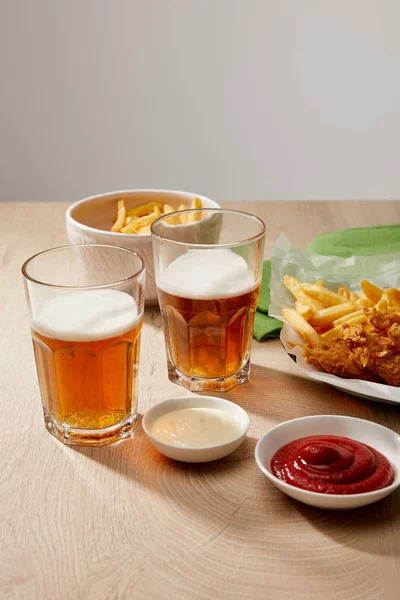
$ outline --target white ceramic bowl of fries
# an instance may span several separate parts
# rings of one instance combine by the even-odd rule
[[[72,244],[106,244],[124,247],[138,252],[144,260],[146,267],[146,295],[145,300],[147,305],[157,304],[157,294],[154,276],[153,258],[150,225],[155,219],[164,214],[195,208],[221,208],[218,203],[203,196],[186,192],[178,191],[146,189],[117,191],[90,197],[80,200],[69,207],[66,213],[66,225],[68,238]],[[171,224],[180,227],[191,227],[187,214],[171,216]],[[207,226],[205,216],[204,223],[205,230]]]

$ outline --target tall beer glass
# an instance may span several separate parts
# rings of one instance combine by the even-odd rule
[[[76,245],[56,248],[39,253],[27,260],[22,267],[30,315],[31,331],[46,428],[63,443],[96,446],[112,443],[130,435],[136,418],[140,333],[143,319],[145,271],[142,259],[134,252],[118,247],[102,245]]]
[[[265,230],[265,224],[257,217],[240,211],[217,209],[203,209],[171,214],[159,218],[151,227],[154,255],[155,273],[159,302],[163,318],[167,355],[169,379],[193,391],[226,391],[249,380],[250,368],[250,355],[254,316],[260,292]]]

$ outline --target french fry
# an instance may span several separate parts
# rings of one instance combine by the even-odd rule
[[[120,232],[124,226],[125,221],[126,211],[125,203],[123,199],[117,201],[117,218],[111,229],[112,232]]]
[[[342,285],[340,285],[338,290],[338,294],[345,297],[348,300],[352,299],[351,298],[351,294],[349,289]]]
[[[296,310],[292,309],[282,309],[282,314],[285,319],[297,330],[308,343],[313,344],[318,344],[320,340],[320,336],[315,330]]]
[[[346,302],[341,304],[337,304],[323,309],[319,311],[314,312],[309,320],[309,323],[314,326],[322,327],[326,326],[330,324],[334,321],[350,313],[354,313],[357,309],[357,305],[352,302]]]
[[[189,224],[198,221],[202,219],[202,215],[201,211],[196,213],[191,213],[187,215],[187,223]],[[196,197],[193,200],[191,205],[191,209],[201,209],[202,207],[202,202],[200,198]]]
[[[181,224],[186,224],[187,222],[187,216],[186,214],[182,214],[179,216]],[[183,211],[187,210],[187,207],[183,204],[179,206],[178,211]]]
[[[315,284],[313,285],[321,286],[319,287],[324,287],[325,284],[324,279],[319,279],[313,283]]]
[[[333,340],[340,336],[341,331],[343,324],[341,324],[321,334],[321,341]],[[353,318],[347,321],[347,323],[349,326],[362,323],[366,323],[368,317],[364,314]]]
[[[160,202],[155,202],[153,201],[126,211],[126,216],[137,217],[147,216],[153,213],[156,206],[161,210],[163,208],[163,204]]]
[[[295,278],[286,274],[284,277],[284,284],[296,299],[300,303],[306,306],[311,306],[315,310],[320,310],[324,308],[324,304],[313,298],[307,295],[300,287],[300,282]]]
[[[305,305],[298,301],[296,301],[295,304],[296,311],[305,319],[308,321],[315,311],[314,310],[310,305]]]
[[[370,300],[368,298],[362,297],[355,302],[362,308],[372,308],[374,305],[374,303]]]
[[[313,284],[305,283],[301,283],[300,288],[309,295],[318,300],[327,306],[331,306],[342,303],[346,302],[346,298],[328,289],[317,286]]]
[[[110,231],[128,234],[149,234],[151,223],[157,218],[163,214],[167,214],[178,212],[182,213],[187,210],[187,206],[183,204],[180,205],[178,210],[168,204],[154,201],[126,210],[125,201],[122,199],[117,201],[117,217]],[[188,214],[181,214],[169,218],[165,221],[169,224],[174,225],[186,224],[188,221]],[[202,204],[200,198],[194,198],[192,205],[193,208],[202,209]],[[202,213],[198,213],[193,216],[192,222],[202,219]]]
[[[400,309],[400,290],[395,288],[388,288],[385,292],[388,300],[388,304],[390,307],[394,307]]]
[[[346,315],[333,321],[333,326],[336,327],[351,320],[352,318],[360,316],[364,314],[364,309],[359,309],[361,310],[356,310],[356,311]]]
[[[361,280],[361,288],[366,298],[367,298],[374,304],[378,303],[381,298],[383,293],[382,289],[376,286],[367,280]]]
[[[381,312],[386,312],[388,313],[393,312],[399,308],[400,308],[400,306],[398,307],[392,303],[392,296],[388,295],[387,291],[384,291],[380,300],[375,306],[375,308]]]
[[[354,302],[358,300],[359,298],[358,294],[356,292],[352,291],[350,293],[350,300]]]
[[[165,220],[166,223],[170,225],[180,225],[181,223],[180,217],[179,215],[175,215],[175,216],[169,218]]]
[[[381,298],[377,303],[375,306],[376,310],[377,310],[384,313],[388,312],[388,306],[387,297],[385,293],[383,293]]]
[[[140,217],[132,220],[128,225],[121,229],[121,233],[138,233],[139,229],[146,226],[150,226],[152,222],[156,220],[161,214],[160,208],[155,207],[159,212],[153,212],[152,214]]]
[[[135,224],[135,220],[132,220],[129,224],[125,226],[121,229],[121,233],[130,234],[135,234],[138,232],[138,228]]]

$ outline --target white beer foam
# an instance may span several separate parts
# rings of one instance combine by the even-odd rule
[[[254,280],[254,276],[243,257],[228,249],[206,249],[202,250],[190,250],[173,261],[157,280],[157,286],[165,292],[173,295],[190,299],[221,299],[244,294],[253,290],[259,282]]]
[[[138,308],[134,299],[127,293],[112,289],[103,289],[99,290],[87,290],[68,292],[49,298],[40,305],[31,323],[32,328],[41,335],[58,340],[82,342],[96,341],[115,337],[131,331],[139,322]]]

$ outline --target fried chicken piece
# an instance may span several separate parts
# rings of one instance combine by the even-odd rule
[[[370,312],[369,317],[369,321],[374,327],[377,333],[382,336],[387,337],[388,335],[388,331],[392,326],[394,324],[400,324],[400,311],[397,310],[391,313],[384,313],[377,310],[374,307]]]
[[[392,386],[400,387],[400,312],[387,314],[376,311],[370,317],[376,331],[371,333],[361,324],[349,326],[345,323],[342,327],[340,338],[329,342],[322,342],[313,346],[305,347],[305,357],[307,362],[329,373],[346,378],[356,378],[378,382],[383,381]]]
[[[388,336],[389,338],[396,348],[400,349],[400,324],[398,323],[393,323],[389,329],[388,332]]]
[[[304,355],[308,363],[329,373],[340,377],[361,379],[378,382],[381,381],[380,377],[369,371],[368,368],[362,365],[361,361],[356,361],[352,355],[352,351],[344,341],[340,339],[329,343],[322,342],[313,346],[306,346]]]
[[[349,348],[351,352],[351,358],[360,368],[367,368],[370,372],[375,373],[381,377],[387,384],[398,387],[400,386],[400,345],[395,344],[392,340],[392,336],[395,340],[400,340],[400,327],[396,322],[390,323],[391,319],[387,319],[384,324],[382,319],[380,330],[386,329],[388,337],[374,333],[370,333],[361,325],[356,325],[351,327],[343,328],[342,337],[343,341]]]

